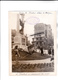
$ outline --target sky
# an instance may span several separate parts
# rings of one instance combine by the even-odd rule
[[[26,36],[26,33],[29,38],[30,41],[31,39],[30,35],[33,34],[34,34],[34,25],[37,23],[43,23],[49,25],[51,25],[52,31],[54,35],[56,24],[56,12],[50,12],[42,11],[36,12],[37,11],[33,12],[26,12],[24,18],[25,23],[24,26],[24,33]],[[20,12],[9,12],[9,25],[11,28],[12,29],[17,29],[17,14],[20,14]],[[20,19],[20,16],[19,17]],[[19,26],[19,28],[20,28],[20,27]]]

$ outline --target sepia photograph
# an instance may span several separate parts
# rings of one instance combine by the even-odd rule
[[[51,75],[55,75],[56,73],[56,12],[50,11],[17,11],[19,12],[15,11],[9,11],[8,14],[8,18],[9,34],[9,69],[10,75],[14,75],[27,74],[32,74],[30,75],[35,74],[35,75],[38,74],[38,75],[41,74],[41,76],[43,71],[43,74]]]
[[[58,0],[0,0],[3,1],[58,1]]]

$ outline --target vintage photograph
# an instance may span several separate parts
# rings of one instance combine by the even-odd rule
[[[3,1],[58,1],[58,0],[0,0]]]
[[[9,11],[8,14],[9,30],[9,62],[10,66],[9,64],[10,75],[15,74],[15,75],[23,73],[24,75],[24,73],[29,74],[27,73],[35,74],[33,73],[41,74],[43,71],[43,74],[46,73],[49,75],[50,74],[55,74],[56,70],[56,12],[50,11],[21,11],[23,12],[19,11],[17,12]]]

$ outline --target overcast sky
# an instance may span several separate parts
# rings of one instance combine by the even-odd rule
[[[26,35],[29,36],[32,34],[34,34],[34,25],[37,23],[43,23],[49,25],[50,24],[53,32],[54,34],[54,30],[56,26],[56,12],[47,12],[49,13],[45,12],[39,12],[39,14],[35,13],[37,14],[31,13],[33,14],[27,13],[29,14],[25,14],[24,20],[25,20],[24,30],[24,34],[28,34]],[[20,12],[9,12],[9,24],[12,30],[13,29],[17,29],[17,14]],[[33,25],[33,23],[34,23],[34,24]],[[30,38],[31,37],[29,37],[29,38]]]

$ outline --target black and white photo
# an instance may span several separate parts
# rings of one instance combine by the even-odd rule
[[[56,12],[48,11],[25,11],[19,12],[19,11],[17,12],[9,12],[9,37],[10,35],[9,39],[9,43],[10,43],[9,47],[10,51],[9,49],[10,53],[9,51],[10,55],[10,72],[13,73],[18,74],[23,73],[27,73],[28,75],[29,71],[32,75],[35,71],[35,75],[36,73],[40,73],[39,74],[43,72],[46,73],[48,72],[50,74],[55,74],[56,70],[55,68],[56,66],[56,59],[55,55],[57,54],[55,52],[56,48],[55,50],[56,45],[55,47],[56,42],[55,38],[56,38]]]

